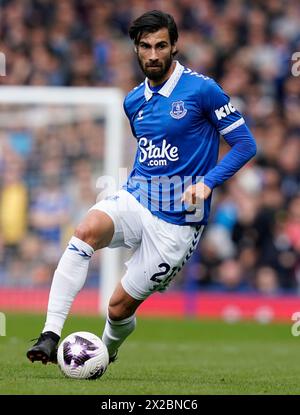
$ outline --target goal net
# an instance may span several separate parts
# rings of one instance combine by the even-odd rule
[[[122,91],[115,88],[33,87],[19,87],[1,86],[0,94],[0,288],[5,290],[9,287],[31,289],[48,289],[58,261],[75,227],[94,203],[102,189],[97,187],[99,177],[108,176],[119,188],[119,170],[123,162],[124,122],[122,105],[123,99]],[[98,288],[100,311],[105,314],[108,300],[122,272],[121,263],[122,250],[106,248],[95,254],[91,261],[86,287]]]

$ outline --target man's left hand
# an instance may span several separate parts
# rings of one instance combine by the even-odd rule
[[[181,201],[185,203],[186,205],[187,206],[195,208],[195,207],[200,206],[203,202],[205,200],[211,195],[212,190],[206,185],[202,182],[197,183],[197,184],[189,186],[182,196]]]

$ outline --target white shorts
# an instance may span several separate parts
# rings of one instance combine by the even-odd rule
[[[186,261],[190,258],[198,243],[204,226],[181,226],[169,223],[160,219],[143,206],[128,192],[124,190],[120,190],[110,197],[95,204],[91,209],[96,209],[104,212],[110,216],[114,223],[115,228],[113,237],[109,245],[110,248],[123,247],[134,249],[132,256],[126,263],[127,270],[121,281],[124,290],[131,296],[137,300],[143,300],[156,291],[164,291],[175,276],[182,268]]]

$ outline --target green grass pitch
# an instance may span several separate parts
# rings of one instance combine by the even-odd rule
[[[275,324],[265,325],[247,322],[228,324],[218,321],[207,321],[191,319],[148,319],[139,317],[136,331],[129,337],[120,350],[117,362],[111,364],[102,378],[94,381],[68,379],[63,376],[55,364],[42,365],[40,362],[30,363],[25,356],[30,340],[38,335],[43,325],[44,316],[22,314],[6,314],[6,337],[0,337],[0,394],[30,394],[34,395],[53,394],[81,395],[88,394],[107,395],[130,394],[140,395],[157,394],[171,395],[208,394],[300,394],[299,337],[292,337],[290,324]],[[83,330],[101,334],[104,322],[98,318],[89,317],[69,316],[63,332],[63,337],[75,331]]]

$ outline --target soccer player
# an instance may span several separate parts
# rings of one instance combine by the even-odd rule
[[[77,228],[60,260],[54,275],[49,297],[47,316],[44,328],[36,344],[28,350],[27,356],[31,361],[56,362],[57,347],[63,326],[74,298],[85,283],[90,259],[95,250],[105,247],[114,248],[124,246],[132,249],[132,256],[126,264],[127,270],[110,299],[102,338],[108,349],[111,362],[115,359],[120,346],[136,325],[135,311],[154,291],[163,291],[189,258],[196,247],[208,219],[213,189],[235,174],[256,152],[256,144],[240,113],[236,110],[223,90],[214,80],[183,66],[176,60],[178,32],[173,17],[160,11],[155,10],[146,13],[135,20],[129,30],[139,64],[146,77],[145,81],[131,91],[125,98],[124,109],[130,123],[133,134],[137,141],[137,150],[133,168],[124,187],[113,195],[95,204]],[[221,134],[231,148],[222,160],[218,162],[219,138]]]

